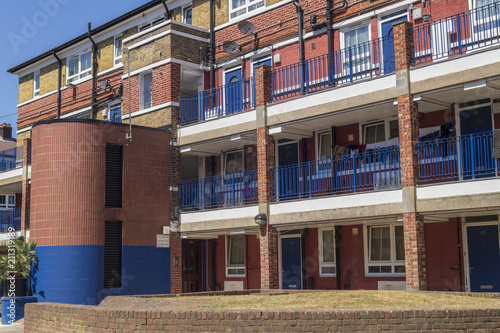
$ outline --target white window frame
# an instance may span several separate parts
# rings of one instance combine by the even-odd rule
[[[38,71],[34,72],[33,88],[34,93],[33,94],[34,98],[39,97],[40,95],[40,79],[41,77],[39,69]],[[37,81],[38,83],[38,90],[37,87]],[[38,81],[37,79],[38,76]]]
[[[340,30],[340,42],[341,50],[346,50],[345,35],[346,33],[364,28],[367,28],[368,32],[368,42],[372,40],[371,25],[371,21],[364,21],[357,24]],[[345,68],[345,64],[349,64],[349,60],[347,52],[343,52],[341,56],[341,76],[345,76],[349,75],[349,68]],[[366,70],[366,66],[362,66],[360,61],[360,64],[352,66],[352,73],[353,75]],[[352,58],[355,60],[366,58],[363,53],[363,55],[358,55]],[[379,64],[370,64],[370,67],[373,69],[379,66]],[[372,61],[373,55],[367,55],[370,62]]]
[[[2,194],[1,197],[5,198],[5,205],[1,204],[0,205],[0,209],[4,209],[3,210],[7,209],[11,209],[15,208],[16,200],[15,195],[9,194]],[[9,198],[13,198],[13,204],[9,203]]]
[[[316,159],[319,160],[325,160],[325,158],[320,157],[321,152],[321,148],[324,138],[323,140],[324,135],[330,135],[330,143],[329,141],[330,149],[330,156],[328,157],[326,157],[326,160],[330,158],[332,158],[333,154],[333,150],[331,138],[332,132],[331,130],[324,130],[326,131],[321,131],[317,133],[317,150]]]
[[[119,35],[114,37],[114,66],[116,66],[120,64],[122,64],[123,46],[123,36],[121,35]],[[122,54],[118,56],[117,53],[118,52],[117,41],[121,41],[122,45],[121,50],[122,50]]]
[[[335,268],[335,272],[336,272],[335,249],[336,240],[335,239],[335,229],[336,228],[333,227],[329,228],[322,228],[318,229],[318,246],[319,254],[318,258],[319,262],[319,276],[322,277],[336,277],[336,273],[323,273],[322,270],[324,268],[331,268],[331,267]],[[323,231],[332,231],[333,233],[333,247],[334,259],[333,263],[329,262],[324,262],[323,253],[323,249],[324,245],[323,240]]]
[[[245,0],[245,4],[236,8],[232,8],[233,4],[232,0],[229,0],[229,20],[235,20],[240,18],[247,14],[258,11],[258,10],[266,7],[266,3],[265,0]],[[262,4],[262,5],[252,10],[249,10],[249,7],[253,6],[258,4]],[[237,13],[242,10],[245,10],[242,13],[235,15]]]
[[[365,277],[404,277],[407,275],[404,273],[395,272],[395,266],[405,266],[405,260],[396,260],[396,242],[395,227],[402,227],[404,228],[402,223],[387,223],[385,224],[374,224],[364,225],[364,230],[363,234],[364,242],[365,271]],[[371,232],[372,228],[383,228],[388,226],[390,229],[390,260],[371,261],[370,258],[371,245],[370,241],[371,237]],[[369,268],[373,266],[391,266],[391,273],[370,273]]]
[[[366,144],[366,131],[367,127],[378,125],[383,123],[384,125],[384,133],[385,137],[384,140],[378,142],[382,142],[390,139],[390,123],[393,121],[398,120],[398,116],[396,116],[388,118],[364,123],[360,123],[360,144]],[[399,137],[399,132],[398,135]]]
[[[147,109],[145,106],[144,90],[145,88],[145,76],[151,74],[152,76],[152,71],[146,71],[140,74],[140,83],[139,110],[145,110],[150,108],[154,106],[153,91],[154,87],[153,78],[151,78],[152,83],[151,96],[151,104]]]
[[[227,175],[227,155],[233,153],[241,152],[242,156],[242,171],[240,172],[244,172],[245,170],[245,156],[243,148],[238,149],[230,150],[223,152],[222,157],[223,161],[222,159],[224,173],[222,174]]]
[[[66,67],[66,82],[67,84],[71,83],[73,84],[81,82],[83,80],[87,79],[92,73],[92,65],[93,59],[92,50],[90,49],[86,49],[82,51],[67,58]],[[81,57],[88,53],[90,53],[91,61],[90,68],[83,71],[82,71],[81,67],[82,61],[81,62]],[[69,68],[69,62],[76,58],[78,58],[79,64],[79,68],[77,73],[71,76],[69,74],[70,69]],[[87,74],[83,77],[80,77],[84,74]],[[72,79],[76,79],[74,80],[72,82]]]
[[[187,22],[187,18],[186,14],[189,9],[191,10],[191,22],[193,19],[193,7],[192,3],[190,3],[182,7],[182,22],[188,24],[192,25],[192,22],[190,23]]]
[[[226,274],[226,278],[244,278],[246,275],[246,239],[245,235],[229,235],[225,237],[225,262]],[[244,262],[243,264],[233,265],[235,264],[231,265],[229,263],[229,253],[230,249],[229,248],[230,238],[238,238],[236,237],[241,237],[243,238],[244,246],[243,245],[244,253]],[[245,270],[243,274],[234,274],[230,273],[230,270],[234,270],[235,269],[241,269]]]

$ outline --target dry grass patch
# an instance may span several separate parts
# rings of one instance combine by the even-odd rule
[[[192,309],[310,309],[360,309],[389,308],[393,309],[412,308],[462,307],[500,307],[500,298],[485,298],[435,293],[406,292],[398,291],[312,291],[277,295],[257,294],[230,296],[193,296],[167,299],[173,302],[180,301]]]

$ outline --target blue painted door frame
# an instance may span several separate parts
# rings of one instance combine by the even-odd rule
[[[115,106],[111,106],[109,112],[109,120],[113,122],[120,123],[122,122],[121,107],[121,105],[117,105]]]
[[[300,236],[296,237],[285,237],[281,238],[281,247],[282,269],[282,289],[302,289],[302,277],[301,240]]]
[[[225,87],[226,89],[225,94],[226,110],[226,114],[229,115],[242,110],[242,72],[241,68],[224,73],[225,75]]]
[[[500,256],[499,233],[498,225],[484,225],[480,226],[467,226],[468,259],[469,263],[470,292],[500,292]]]
[[[406,16],[396,18],[392,20],[382,23],[381,27],[382,33],[382,37],[388,37],[383,39],[383,55],[384,73],[388,74],[394,72],[395,70],[394,44],[393,33],[393,29],[392,25],[397,22],[407,20]]]

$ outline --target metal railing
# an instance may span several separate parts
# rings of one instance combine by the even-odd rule
[[[255,107],[255,89],[254,78],[250,77],[233,83],[229,83],[222,86],[200,92],[180,99],[181,125],[184,125],[221,117],[248,110]]]
[[[273,176],[275,181],[273,195],[274,200],[279,201],[284,200],[315,197],[324,195],[401,187],[399,147],[395,146],[357,154],[329,159],[277,167],[273,169]]]
[[[248,171],[244,172],[217,176],[190,180],[180,182],[180,208],[185,211],[202,210],[208,209],[230,207],[252,204],[258,203],[258,184],[257,171]]]
[[[23,149],[22,145],[17,147],[11,148],[0,152],[0,172],[3,172],[22,167],[23,161]]]
[[[499,175],[500,161],[493,159],[493,139],[492,132],[486,132],[484,133],[474,134],[422,142],[418,143],[419,175],[419,182],[422,184],[440,181],[445,181],[494,177]]]
[[[436,21],[418,26],[413,28],[414,52],[414,61],[415,65],[430,63],[435,60],[464,54],[469,51],[500,43],[500,1],[492,4],[461,13]]]
[[[0,209],[0,232],[8,232],[9,228],[13,227],[16,231],[21,229],[21,208],[12,208],[10,209]]]
[[[306,60],[303,64],[299,62],[273,70],[269,72],[270,88],[270,102],[277,101],[299,95],[313,92],[366,78],[388,74],[395,71],[394,42],[392,36],[387,36],[336,51],[332,53],[319,56]]]

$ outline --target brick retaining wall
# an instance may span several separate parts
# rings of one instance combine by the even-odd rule
[[[360,310],[339,310],[333,311],[313,310],[187,310],[169,309],[164,300],[151,298],[120,297],[122,306],[117,308],[113,306],[119,304],[116,297],[110,297],[108,302],[104,301],[99,307],[46,303],[30,304],[26,305],[25,332],[128,332],[132,331],[199,332],[356,332],[402,331],[471,332],[496,332],[500,330],[500,307],[490,308],[462,308],[420,309],[410,310],[406,309],[392,310],[382,309]]]

